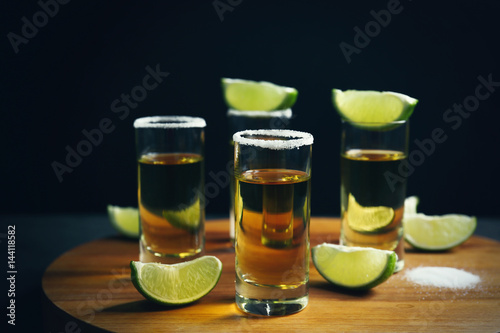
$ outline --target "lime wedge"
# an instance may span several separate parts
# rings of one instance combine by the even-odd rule
[[[187,230],[196,230],[199,228],[201,220],[200,217],[201,213],[200,206],[200,201],[198,198],[193,204],[184,209],[180,210],[163,210],[163,216],[169,223],[175,227]]]
[[[156,263],[143,263],[139,261],[130,261],[131,273],[131,279],[136,289],[147,299],[163,305],[179,305],[191,303],[197,300],[208,294],[217,284],[220,278],[222,270],[222,264],[220,260],[213,256],[204,256],[193,260],[171,265]]]
[[[118,206],[108,205],[107,208],[108,216],[112,224],[118,232],[125,236],[132,238],[139,238],[139,213],[137,208],[131,207],[122,207]]]
[[[365,207],[360,205],[352,194],[349,194],[347,212],[345,213],[347,216],[347,222],[350,228],[359,232],[373,232],[383,228],[391,224],[395,216],[395,212],[391,207],[379,206],[373,206]]]
[[[344,91],[337,89],[332,89],[332,96],[333,105],[342,118],[351,122],[365,123],[363,125],[367,127],[381,127],[390,122],[409,119],[418,101],[418,100],[403,94],[391,92],[348,90]]]
[[[408,197],[405,199],[404,208],[404,214],[407,215],[412,214],[416,214],[417,212],[417,207],[419,203],[419,198],[416,196],[410,196],[412,197]]]
[[[296,101],[298,93],[295,88],[289,87],[279,86],[269,82],[264,81],[260,82],[238,79],[222,78],[222,87],[224,98],[228,107],[234,109],[244,111],[263,111],[284,110],[292,107]]]
[[[449,214],[438,216],[428,216],[422,213],[410,214],[405,214],[403,220],[404,236],[406,241],[415,248],[427,251],[442,251],[450,249],[465,242],[473,234],[477,224],[476,217],[457,214]]]
[[[312,259],[315,266],[319,273],[329,282],[339,287],[351,289],[366,290],[374,287],[384,282],[394,273],[397,257],[396,252],[364,247],[349,247],[332,244],[324,243],[312,248]]]

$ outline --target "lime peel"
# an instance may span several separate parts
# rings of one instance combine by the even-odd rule
[[[384,128],[390,123],[398,121],[408,120],[419,100],[400,93],[388,91],[356,90],[348,90],[344,91],[337,89],[332,89],[332,99],[333,105],[341,117],[345,120],[356,123],[362,123],[363,127]]]
[[[469,216],[461,214],[427,215],[417,212],[417,207],[420,201],[417,196],[412,196],[405,199],[405,207],[403,219],[404,237],[407,242],[415,248],[424,251],[443,251],[451,249],[463,243],[472,236],[477,226],[477,218],[473,216]]]
[[[436,216],[429,216],[422,213],[406,214],[403,219],[403,224],[405,239],[409,244],[418,249],[428,251],[442,251],[451,249],[463,243],[473,235],[477,225],[477,218],[473,216],[469,216],[460,214],[448,214]]]
[[[270,82],[262,81],[258,82],[249,80],[225,78],[221,80],[224,99],[228,107],[236,110],[247,111],[266,111],[285,110],[290,108],[295,104],[298,94],[297,89],[290,87],[280,86]]]
[[[137,208],[133,207],[124,207],[109,205],[107,207],[108,216],[114,228],[123,235],[132,238],[139,238],[139,213]]]
[[[394,251],[390,251],[364,247],[350,247],[339,245],[324,243],[312,248],[312,259],[315,266],[319,273],[329,282],[338,287],[355,290],[368,290],[386,281],[394,272],[397,260],[397,256]]]
[[[175,227],[191,231],[196,231],[200,227],[201,219],[202,212],[200,208],[200,199],[197,199],[194,203],[184,209],[180,210],[163,210],[162,215],[169,223]]]
[[[390,207],[380,206],[374,206],[364,207],[358,203],[353,195],[349,194],[347,211],[346,213],[349,226],[352,229],[359,232],[373,232],[389,225],[393,222],[395,215],[394,209]]]
[[[171,265],[156,263],[143,263],[139,261],[130,261],[131,275],[131,279],[134,286],[146,299],[162,305],[182,305],[191,303],[200,299],[206,295],[215,288],[220,278],[222,271],[222,263],[217,257],[211,256],[204,256],[193,260]]]

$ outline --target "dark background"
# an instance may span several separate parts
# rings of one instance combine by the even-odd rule
[[[103,213],[107,204],[136,206],[136,173],[133,120],[142,116],[164,114],[196,115],[206,118],[206,173],[225,170],[227,156],[226,113],[220,86],[220,77],[264,80],[297,88],[300,93],[294,111],[293,128],[314,134],[312,215],[339,215],[339,169],[340,121],[331,104],[331,88],[398,91],[420,100],[411,120],[411,150],[418,149],[412,141],[428,139],[435,128],[442,128],[447,137],[415,170],[409,179],[408,194],[421,196],[421,211],[430,214],[457,213],[485,216],[498,216],[498,114],[500,86],[454,129],[442,119],[446,110],[474,95],[480,76],[500,82],[498,24],[500,3],[496,1],[455,1],[442,4],[400,0],[400,14],[393,14],[389,23],[373,34],[368,44],[352,55],[349,64],[339,45],[343,42],[355,46],[355,27],[362,29],[375,18],[369,13],[387,9],[389,1],[292,1],[222,0],[218,2],[231,6],[220,17],[212,1],[73,1],[59,5],[58,12],[15,52],[8,37],[10,32],[22,36],[23,16],[31,22],[42,7],[35,1],[8,1],[1,4],[1,78],[2,188],[1,213]],[[108,118],[114,127],[70,173],[64,173],[60,182],[51,165],[56,161],[64,165],[68,146],[74,149],[85,138],[81,131],[96,129],[103,118]],[[127,115],[112,111],[112,102],[142,83],[147,65],[170,74]],[[221,188],[220,193],[210,200],[206,214],[225,215],[228,210],[227,188]]]
[[[500,86],[454,129],[442,119],[446,111],[474,96],[479,76],[500,82],[499,2],[494,0],[429,2],[400,0],[400,14],[393,14],[390,21],[347,61],[339,45],[344,42],[354,46],[357,26],[362,30],[375,19],[371,13],[387,9],[389,1],[304,1],[222,0],[218,3],[232,5],[219,17],[213,1],[72,1],[59,5],[58,11],[15,51],[9,40],[15,34],[21,36],[25,21],[41,18],[39,2],[6,0],[0,3],[0,55],[1,159],[0,242],[4,251],[2,268],[6,271],[6,225],[17,226],[16,242],[18,331],[40,331],[42,319],[41,282],[43,271],[60,254],[79,244],[115,233],[105,217],[106,204],[136,206],[136,170],[133,122],[138,117],[162,114],[179,114],[201,116],[207,120],[206,145],[206,173],[224,172],[227,160],[226,111],[220,87],[220,77],[263,80],[294,87],[300,91],[291,126],[314,134],[312,215],[339,215],[339,173],[340,121],[331,104],[331,89],[365,89],[397,91],[419,99],[419,103],[411,119],[411,151],[417,150],[414,140],[428,140],[435,128],[441,128],[447,137],[414,171],[408,181],[408,194],[421,196],[421,211],[430,214],[461,213],[481,216],[478,232],[498,239],[498,229],[484,228],[486,221],[498,226],[499,151],[498,114]],[[66,146],[75,149],[85,138],[81,131],[97,129],[102,119],[108,119],[113,127],[81,162],[59,180],[51,166],[55,161],[65,165]],[[123,112],[114,113],[111,104],[143,83],[147,66],[154,67],[170,74],[125,116]],[[228,190],[222,186],[206,208],[209,216],[228,216]],[[8,291],[3,278],[2,293]],[[0,325],[7,325],[5,316]]]

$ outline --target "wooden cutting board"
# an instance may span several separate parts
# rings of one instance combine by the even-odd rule
[[[228,239],[228,220],[213,220],[206,223],[207,254],[217,256],[223,263],[223,272],[219,282],[212,292],[197,302],[188,306],[169,308],[152,304],[136,291],[130,280],[129,261],[138,259],[138,242],[117,237],[97,240],[77,247],[61,256],[48,267],[43,277],[42,285],[46,296],[44,308],[47,332],[82,332],[106,330],[117,332],[167,332],[171,331],[218,332],[275,332],[279,331],[294,332],[326,331],[415,332],[500,332],[500,243],[489,239],[475,236],[460,246],[450,251],[441,253],[420,253],[407,248],[404,270],[392,276],[388,281],[366,293],[350,293],[336,290],[322,278],[311,263],[309,304],[303,311],[289,316],[268,318],[247,315],[238,310],[234,302],[234,251]],[[476,288],[461,290],[419,286],[405,279],[405,272],[419,266],[443,266],[459,268],[480,276],[481,282]],[[311,218],[311,246],[325,242],[338,243],[340,223],[336,218]]]

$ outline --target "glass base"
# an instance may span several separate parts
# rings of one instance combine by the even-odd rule
[[[296,313],[304,309],[308,303],[308,295],[299,298],[291,299],[279,300],[257,299],[253,299],[247,298],[237,293],[236,294],[235,300],[237,305],[243,312],[255,315],[266,316],[281,316]]]
[[[398,257],[398,260],[397,260],[394,272],[398,272],[402,270],[404,268],[405,260],[404,261],[405,254],[404,245],[405,243],[403,239],[401,239],[398,244],[395,250],[394,250],[396,253]]]
[[[404,267],[404,259],[400,260],[399,259],[396,263],[394,272],[398,272],[402,270]]]
[[[393,251],[397,254],[398,258],[395,267],[394,273],[401,271],[404,267],[405,262],[404,258],[405,256],[405,252],[404,247],[405,243],[403,239],[400,239],[397,244]],[[341,233],[340,241],[340,245],[346,246],[367,247],[379,248],[383,250],[390,250],[383,246],[379,246],[373,243],[360,243],[352,242],[348,241],[344,234]]]

